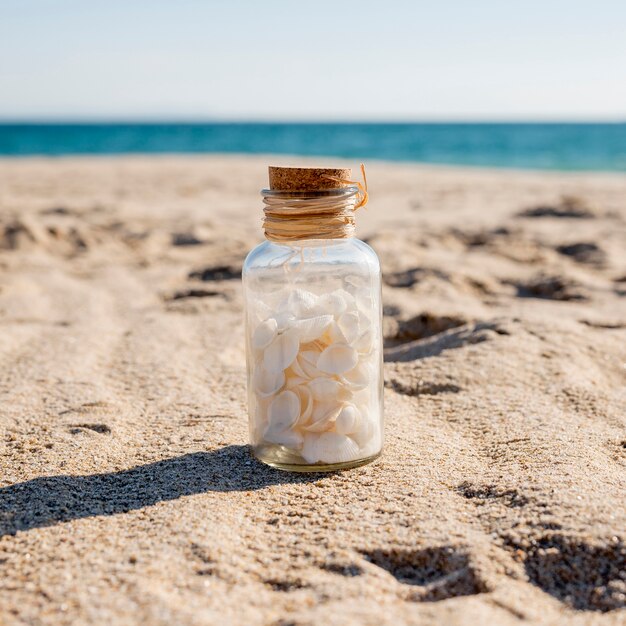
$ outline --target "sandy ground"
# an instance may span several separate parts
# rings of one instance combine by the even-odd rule
[[[626,624],[626,177],[479,171],[384,164],[369,165],[371,204],[360,216],[360,233],[380,255],[385,273],[386,397],[386,446],[382,458],[370,466],[334,475],[288,475],[262,466],[248,456],[240,272],[245,253],[262,239],[259,189],[266,184],[266,164],[295,164],[293,159],[226,157],[0,161],[0,624],[265,624],[277,626],[319,624]]]

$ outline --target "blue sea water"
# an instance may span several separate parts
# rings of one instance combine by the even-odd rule
[[[233,153],[344,157],[361,160],[373,159],[455,165],[554,170],[626,171],[626,123],[133,123],[0,124],[0,156],[162,153]]]

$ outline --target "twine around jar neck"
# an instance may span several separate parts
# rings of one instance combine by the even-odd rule
[[[272,242],[285,243],[309,239],[343,239],[353,237],[355,232],[355,211],[368,203],[367,182],[363,165],[361,165],[364,183],[328,177],[329,179],[346,186],[329,189],[305,191],[286,191],[266,189],[262,191],[264,204],[264,217],[263,226],[266,238]]]

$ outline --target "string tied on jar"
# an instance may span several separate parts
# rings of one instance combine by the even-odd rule
[[[267,239],[274,242],[286,243],[307,239],[343,239],[353,237],[355,232],[355,211],[368,203],[367,182],[364,165],[360,164],[364,182],[350,180],[350,169],[339,170],[302,168],[270,168],[270,189],[263,190],[264,212],[263,228]]]

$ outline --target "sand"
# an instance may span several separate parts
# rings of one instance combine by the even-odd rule
[[[0,624],[244,625],[373,624],[626,624],[626,177],[622,175],[526,173],[371,163],[368,168],[372,202],[359,216],[359,233],[376,249],[384,265],[386,443],[383,456],[370,466],[332,475],[293,475],[263,467],[248,455],[240,274],[244,254],[262,239],[259,189],[266,184],[266,164],[329,163],[265,157],[145,157],[0,161],[0,387]]]

